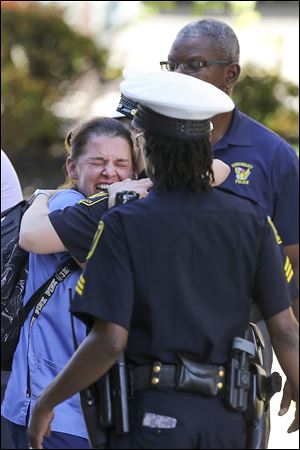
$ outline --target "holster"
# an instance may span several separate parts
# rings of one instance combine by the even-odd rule
[[[105,449],[107,442],[107,434],[105,428],[101,427],[99,422],[100,408],[98,391],[98,387],[97,382],[80,392],[80,400],[82,412],[84,417],[85,423],[87,429],[88,437],[91,448],[98,449]]]
[[[109,371],[95,383],[87,388],[80,392],[81,407],[85,422],[91,447],[96,449],[107,448],[107,435],[109,429],[114,429],[116,434],[123,434],[129,432],[128,388],[127,371],[123,353],[119,359],[110,371]]]
[[[250,369],[250,387],[248,395],[248,401],[247,408],[244,414],[246,421],[258,422],[264,412],[265,407],[265,403],[267,399],[267,378],[265,370],[257,364],[251,363],[249,367]]]
[[[244,414],[247,430],[246,449],[264,449],[268,448],[268,443],[270,431],[270,421],[269,402],[266,395],[266,378],[264,369],[263,369],[255,364],[251,364],[251,385],[248,400],[248,407]]]
[[[114,413],[113,416],[113,420],[114,430],[116,434],[121,435],[127,433],[129,433],[130,429],[129,410],[129,391],[128,369],[125,361],[125,357],[123,352],[117,361],[114,365],[111,370],[112,382],[112,393],[113,409]]]
[[[246,444],[245,449],[268,449],[268,444],[270,432],[270,418],[269,403],[268,408],[263,413],[256,421],[252,421],[247,423],[247,433]]]
[[[267,449],[270,431],[270,400],[273,395],[281,390],[282,379],[278,373],[274,372],[268,376],[263,366],[263,351],[264,345],[263,338],[260,333],[258,327],[251,323],[247,331],[248,337],[252,335],[252,339],[256,345],[256,352],[254,356],[250,358],[249,368],[250,374],[250,388],[248,394],[247,408],[244,412],[247,430],[246,449]]]
[[[113,415],[112,392],[112,384],[110,371],[109,371],[99,379],[97,383],[99,399],[99,404],[100,406],[99,411],[99,415],[100,423],[103,428],[106,428],[113,425]]]
[[[204,365],[198,362],[189,355],[181,354],[177,354],[178,360],[179,360],[176,387],[177,390],[194,392],[198,392],[202,394],[216,396],[219,392],[223,385],[225,370],[223,366]]]

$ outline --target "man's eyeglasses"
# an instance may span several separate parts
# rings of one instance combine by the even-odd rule
[[[191,61],[184,63],[177,63],[170,61],[161,61],[160,64],[162,70],[170,71],[174,71],[180,68],[182,72],[186,74],[188,73],[192,73],[196,72],[205,67],[208,67],[212,65],[228,65],[234,62],[235,61]]]

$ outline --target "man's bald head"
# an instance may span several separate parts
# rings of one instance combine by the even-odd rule
[[[239,43],[236,35],[234,32],[226,23],[211,19],[205,19],[203,20],[192,22],[181,29],[177,35],[176,39],[181,38],[198,38],[207,37],[211,44],[211,48],[219,58],[226,60],[239,62]]]

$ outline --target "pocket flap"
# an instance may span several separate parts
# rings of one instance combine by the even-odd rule
[[[194,375],[201,378],[206,378],[214,376],[216,376],[218,370],[215,366],[202,364],[198,362],[189,355],[189,356],[182,354],[177,354],[177,356],[182,365],[184,365],[187,370]]]

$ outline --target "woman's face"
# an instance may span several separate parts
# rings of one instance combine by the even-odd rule
[[[67,160],[67,170],[70,177],[74,180],[77,187],[85,196],[90,196],[104,189],[109,185],[132,177],[133,173],[131,150],[130,146],[126,139],[120,137],[102,136],[92,135],[89,139],[85,147],[83,154],[78,158],[76,162],[70,159]]]

